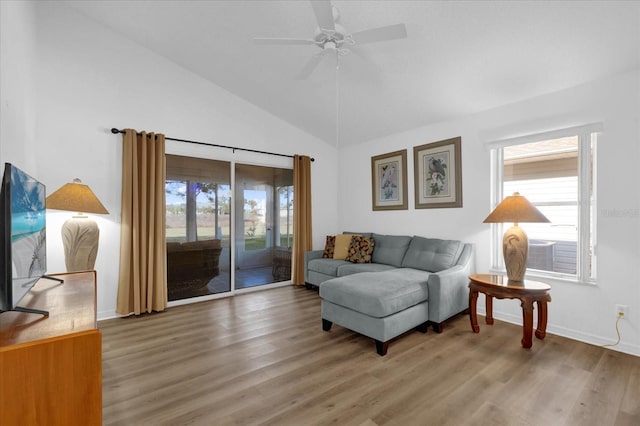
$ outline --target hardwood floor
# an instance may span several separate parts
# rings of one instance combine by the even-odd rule
[[[443,334],[411,332],[392,342],[386,357],[377,356],[373,340],[335,325],[329,333],[321,330],[320,301],[317,293],[303,288],[286,287],[168,309],[163,313],[102,321],[99,325],[103,334],[103,417],[105,425],[306,425],[327,424],[372,426],[387,425],[640,425],[640,358],[548,334],[544,341],[535,339],[531,351],[520,348],[521,327],[499,321],[488,327],[480,317],[481,334],[471,333],[468,316],[459,316],[446,323]]]

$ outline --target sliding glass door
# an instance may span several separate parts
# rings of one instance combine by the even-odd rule
[[[167,178],[165,187],[166,197],[167,284],[169,301],[231,291],[230,281],[231,189],[230,179],[231,165],[227,162],[171,155],[166,155]]]
[[[235,193],[237,194],[235,202],[235,288],[243,288],[257,286],[290,279],[291,250],[293,239],[292,231],[293,217],[292,203],[288,204],[292,196],[293,175],[291,169],[286,169],[240,164],[235,165]]]
[[[231,280],[233,275],[235,289],[242,289],[291,279],[291,249],[293,242],[293,170],[241,164],[232,165],[228,162],[172,155],[166,155],[166,223],[168,296],[171,301],[232,291]],[[231,191],[232,172],[236,174],[234,198]],[[232,266],[232,249],[235,257]]]

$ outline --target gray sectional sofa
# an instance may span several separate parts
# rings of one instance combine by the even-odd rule
[[[329,331],[333,322],[374,339],[378,354],[385,355],[390,340],[416,327],[425,333],[429,324],[438,332],[442,331],[444,321],[468,308],[468,277],[473,271],[473,246],[460,241],[367,233],[356,234],[373,237],[374,245],[371,263],[352,263],[348,261],[322,257],[323,250],[308,251],[305,256],[305,280],[308,286],[318,286],[322,304],[322,322],[324,331]]]

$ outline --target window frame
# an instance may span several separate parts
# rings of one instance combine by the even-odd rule
[[[603,131],[603,123],[593,123],[585,125],[560,129],[493,141],[485,144],[486,148],[490,151],[491,195],[491,212],[504,198],[503,190],[504,176],[504,163],[503,148],[511,146],[574,136],[578,138],[578,192],[577,196],[578,218],[576,274],[571,274],[548,271],[527,269],[526,276],[541,278],[549,278],[566,281],[589,284],[596,284],[597,280],[597,165],[597,142],[599,134]],[[502,251],[502,238],[504,231],[504,225],[499,224],[491,224],[491,231],[490,270],[494,273],[505,273],[505,269]]]
[[[293,197],[293,184],[290,185],[276,186],[275,195],[276,193],[275,208],[276,214],[274,215],[278,218],[274,221],[274,226],[276,238],[276,247],[292,248],[293,242],[293,207],[292,203]],[[286,206],[287,212],[287,225],[284,233],[282,232],[282,228],[279,217],[282,207],[280,196],[280,190],[285,188],[287,204]],[[288,243],[286,247],[280,245],[283,235],[286,235]]]

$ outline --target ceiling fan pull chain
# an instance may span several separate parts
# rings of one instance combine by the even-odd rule
[[[336,96],[335,119],[336,131],[335,129],[336,146],[337,150],[339,147],[339,105],[340,107],[339,100],[339,70],[340,62],[339,58],[340,54],[336,53],[336,67],[335,78]]]

